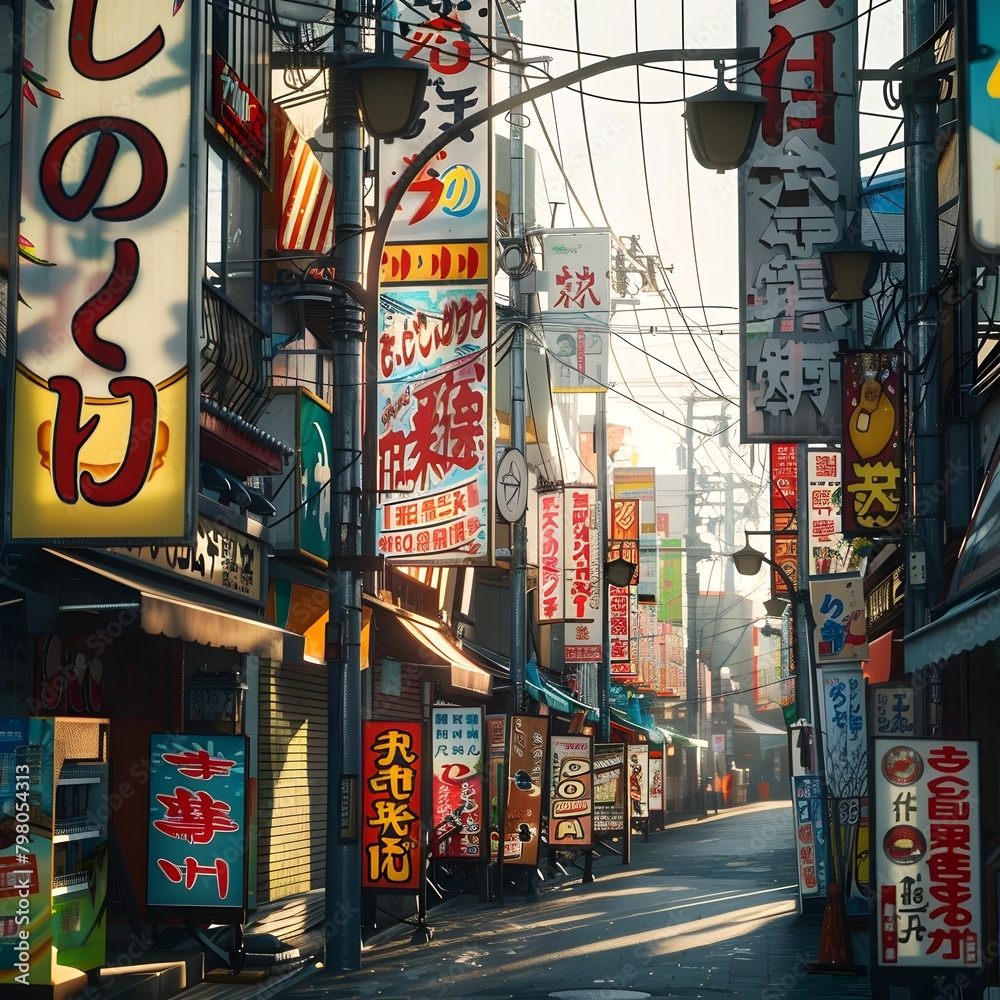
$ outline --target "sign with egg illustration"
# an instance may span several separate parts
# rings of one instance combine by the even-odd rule
[[[935,738],[902,740],[898,738],[873,740],[871,775],[874,832],[871,839],[873,882],[871,893],[878,912],[873,953],[880,968],[975,968],[983,957],[982,868],[980,837],[980,797],[979,750],[977,742]]]
[[[901,355],[896,351],[866,351],[847,354],[844,360],[844,411],[845,421],[842,505],[843,531],[849,537],[883,532],[900,526],[902,521],[901,388]]]

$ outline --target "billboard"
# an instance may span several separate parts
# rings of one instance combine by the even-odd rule
[[[549,283],[548,304],[540,315],[549,362],[552,390],[558,392],[606,392],[608,377],[611,302],[611,233],[603,230],[549,230],[542,237],[544,268]]]
[[[118,540],[181,541],[191,534],[194,491],[192,434],[198,365],[193,327],[190,221],[193,91],[197,68],[192,59],[194,5],[133,4],[60,4],[45,12],[25,36],[25,64],[34,68],[23,109],[21,234],[33,247],[29,262],[20,268],[19,293],[25,304],[17,312],[9,515],[13,540],[100,545]]]
[[[494,222],[493,129],[485,125],[444,148],[404,192],[382,256],[383,291],[379,305],[377,364],[379,426],[366,432],[377,433],[377,551],[400,564],[489,565],[494,560],[492,495],[494,468],[492,403],[493,347],[492,251]],[[394,53],[402,59],[430,63],[426,99],[414,135],[379,144],[379,204],[383,203],[405,166],[439,132],[461,123],[464,117],[489,102],[491,53],[485,41],[492,37],[491,5],[455,7],[445,18],[420,5],[395,7]]]
[[[737,36],[739,45],[758,47],[763,54],[753,67],[751,79],[767,102],[759,137],[740,173],[741,361],[744,385],[741,395],[742,441],[839,442],[842,428],[841,364],[837,354],[847,346],[853,316],[851,306],[827,301],[823,288],[820,249],[845,237],[857,206],[858,124],[855,89],[858,54],[856,0],[839,3],[740,3]]]

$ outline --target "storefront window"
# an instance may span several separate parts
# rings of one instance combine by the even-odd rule
[[[210,284],[253,321],[259,323],[256,304],[258,241],[260,225],[260,200],[259,189],[240,164],[214,147],[209,146],[206,215],[206,277]]]

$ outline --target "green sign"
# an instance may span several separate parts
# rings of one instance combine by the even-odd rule
[[[299,477],[300,493],[297,520],[299,551],[325,563],[328,558],[331,509],[330,482],[332,468],[331,453],[331,410],[316,397],[307,392],[300,392],[298,399],[298,413]]]
[[[659,543],[658,582],[658,621],[679,624],[683,624],[682,591],[683,579],[682,566],[681,539],[661,539]]]

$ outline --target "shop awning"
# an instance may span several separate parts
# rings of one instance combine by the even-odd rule
[[[1000,594],[994,592],[969,598],[956,604],[938,619],[904,637],[904,670],[909,673],[946,660],[958,654],[997,640],[1000,636]]]
[[[787,736],[787,731],[773,726],[751,716],[747,716],[734,714],[733,720],[734,726],[745,729],[762,736],[779,736],[784,740]]]
[[[546,681],[539,673],[536,662],[532,660],[525,665],[525,686],[528,694],[537,701],[545,704],[551,709],[564,715],[571,716],[579,712],[586,713],[587,721],[597,721],[598,713],[596,709],[578,700],[568,693]]]
[[[139,593],[140,627],[149,634],[166,636],[216,647],[232,648],[244,653],[255,653],[272,660],[301,662],[303,658],[303,636],[280,628],[249,611],[236,614],[232,607],[226,608],[188,587],[166,581],[155,583],[126,567],[106,565],[63,550],[48,549],[43,550],[65,562]],[[84,602],[76,610],[86,610]]]
[[[665,741],[664,733],[657,728],[649,728],[639,723],[634,722],[623,713],[618,710],[612,708],[611,712],[612,716],[611,723],[613,729],[617,727],[620,731],[631,732],[643,736],[651,746],[662,746]]]
[[[671,743],[675,745],[688,745],[707,749],[709,745],[708,741],[700,739],[679,733],[669,727],[661,726],[657,726],[667,743]]]
[[[446,692],[451,689],[482,696],[490,695],[492,676],[469,659],[437,623],[409,613],[377,599],[366,596],[363,601],[372,608],[372,656],[379,657],[387,656],[421,667],[426,678],[439,680]]]

